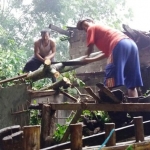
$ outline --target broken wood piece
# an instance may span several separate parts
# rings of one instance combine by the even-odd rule
[[[58,89],[61,87],[66,88],[68,88],[71,84],[69,79],[65,77],[62,78],[62,79],[46,87],[40,89],[40,91],[51,89],[57,90]]]
[[[102,102],[100,98],[96,95],[90,87],[85,87],[84,89],[95,99],[97,103],[98,103]]]
[[[74,124],[77,123],[78,120],[82,113],[82,110],[78,110],[78,112],[77,110],[73,118],[70,123],[70,124]],[[68,126],[65,133],[64,134],[62,138],[61,143],[62,143],[66,142],[70,134],[70,130],[69,126]]]
[[[64,91],[60,89],[59,92],[66,96],[67,97],[75,102],[77,102],[79,100],[77,99],[71,95]]]
[[[97,83],[96,85],[99,89],[100,88],[101,91],[99,92],[104,92],[107,96],[111,98],[113,102],[118,103],[122,102],[112,93],[112,92],[101,83]]]

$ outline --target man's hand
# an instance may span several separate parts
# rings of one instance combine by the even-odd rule
[[[90,63],[95,61],[93,60],[95,59],[87,57],[82,60],[82,61],[86,63]]]

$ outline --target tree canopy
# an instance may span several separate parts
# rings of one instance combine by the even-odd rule
[[[7,78],[18,74],[22,69],[25,63],[33,54],[33,44],[34,40],[40,36],[40,32],[43,28],[47,27],[51,24],[55,25],[64,29],[66,29],[66,26],[75,26],[78,19],[86,17],[90,17],[97,21],[103,22],[115,28],[121,29],[121,24],[127,19],[132,19],[132,10],[126,6],[126,0],[72,0],[68,1],[64,0],[33,0],[28,4],[24,4],[25,0],[0,0],[0,10],[1,8],[0,14],[0,18],[1,22],[0,27],[0,52],[1,56],[0,71],[0,80],[5,76]],[[68,41],[60,41],[60,35],[54,32],[53,31],[51,36],[55,39],[57,47],[57,51],[56,60],[62,60],[69,59],[68,48]]]

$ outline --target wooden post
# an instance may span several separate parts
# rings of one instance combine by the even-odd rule
[[[105,126],[105,140],[107,138],[112,130],[113,129],[115,129],[115,124],[113,123],[106,123]],[[115,146],[116,144],[116,133],[114,132],[111,136],[107,143],[106,142],[106,146]]]
[[[48,146],[50,146],[50,145],[52,142],[52,137],[54,133],[55,125],[54,119],[55,111],[56,110],[51,110],[51,109],[50,105],[44,104],[43,103],[42,109],[42,113],[41,128],[41,147],[44,148]]]
[[[136,142],[142,141],[140,142],[144,141],[144,132],[143,121],[143,117],[141,116],[137,117],[134,117],[134,122],[135,130],[135,134]]]
[[[23,147],[25,148],[22,150],[36,150],[34,149],[39,150],[40,148],[40,126],[38,125],[34,125],[36,126],[24,126],[23,130],[24,132]]]
[[[72,124],[70,125],[70,129],[71,137],[70,135],[71,145],[71,150],[82,150],[82,124]]]

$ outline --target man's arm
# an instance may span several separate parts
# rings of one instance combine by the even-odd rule
[[[50,43],[52,52],[51,52],[44,58],[46,59],[50,59],[54,57],[56,52],[56,45],[54,41],[50,40]]]
[[[90,44],[88,47],[88,48],[85,54],[87,55],[88,58],[89,56],[94,50],[94,44]]]
[[[44,62],[44,60],[39,54],[39,41],[38,41],[34,43],[34,54],[36,58],[42,62]]]

